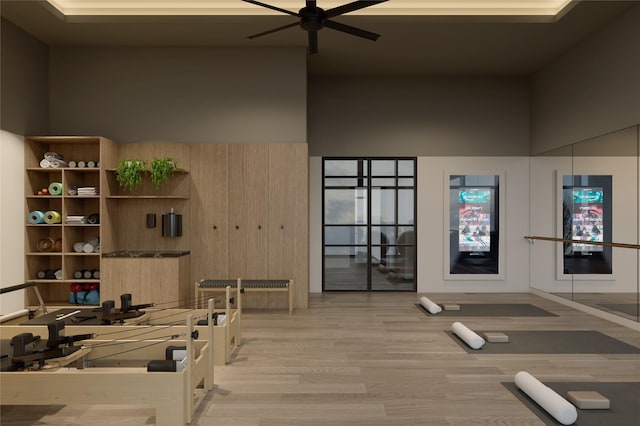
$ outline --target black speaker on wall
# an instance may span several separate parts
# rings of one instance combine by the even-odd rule
[[[150,213],[146,215],[146,224],[147,228],[155,228],[156,226],[156,214]]]

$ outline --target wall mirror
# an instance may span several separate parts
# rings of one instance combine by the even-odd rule
[[[530,158],[530,203],[531,209],[530,236],[541,237],[530,239],[530,287],[558,296],[631,320],[640,321],[640,216],[639,208],[640,204],[640,126],[634,126],[569,145]]]

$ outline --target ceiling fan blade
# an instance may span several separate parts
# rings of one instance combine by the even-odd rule
[[[327,19],[324,23],[325,27],[357,36],[371,40],[376,41],[381,35],[370,32],[354,27],[344,24],[333,21]]]
[[[357,1],[333,8],[325,11],[325,15],[327,19],[340,15],[355,11],[364,8],[375,5],[381,3],[388,1],[386,0],[375,0],[373,1]]]
[[[248,38],[251,39],[266,35],[272,33],[289,28],[299,25],[298,21],[293,23],[289,24],[276,28],[260,33],[249,36]]]
[[[298,13],[294,12],[274,6],[268,4],[253,0],[243,0],[243,1],[270,9],[294,16],[299,17],[301,16]]]
[[[318,42],[317,31],[309,31],[308,34],[309,54],[314,54],[318,52]]]

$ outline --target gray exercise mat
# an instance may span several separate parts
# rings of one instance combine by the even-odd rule
[[[431,316],[503,316],[512,317],[531,316],[535,317],[546,316],[557,316],[557,315],[543,309],[530,304],[494,304],[477,303],[473,304],[458,304],[461,310],[444,310],[437,314],[430,314],[421,304],[416,304],[426,315]]]
[[[596,331],[590,330],[579,331],[563,330],[546,331],[536,330],[525,331],[489,330],[481,331],[473,330],[485,339],[484,332],[489,331],[497,331],[505,333],[509,338],[509,343],[493,343],[487,342],[481,349],[475,350],[471,348],[456,335],[449,331],[444,331],[468,353],[485,354],[633,354],[640,353],[640,348],[631,345]]]
[[[578,409],[578,418],[574,425],[579,426],[634,426],[640,424],[640,382],[568,382],[548,383],[543,383],[566,399],[568,391],[597,391],[611,401],[611,409],[605,410],[586,410]],[[549,426],[555,426],[560,424],[512,382],[501,383],[542,421]]]
[[[598,304],[597,306],[603,307],[607,309],[617,311],[632,316],[638,316],[639,314],[638,310],[639,308],[637,304],[625,303],[617,303],[615,304]]]

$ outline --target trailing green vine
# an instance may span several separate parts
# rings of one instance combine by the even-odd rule
[[[149,171],[151,178],[152,182],[158,190],[162,184],[167,182],[173,174],[177,168],[176,162],[172,158],[168,157],[164,157],[162,158],[154,158],[151,162]]]
[[[120,186],[134,193],[135,193],[137,188],[142,182],[142,175],[145,170],[146,162],[140,159],[133,158],[123,160],[120,162],[116,170],[116,176]]]

